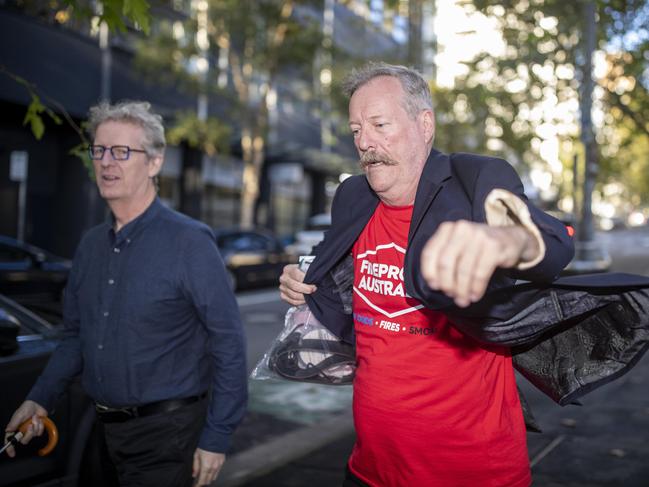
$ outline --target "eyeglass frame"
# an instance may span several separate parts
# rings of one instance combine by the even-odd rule
[[[125,161],[130,159],[131,152],[146,153],[148,151],[141,149],[134,149],[127,145],[118,145],[108,146],[92,144],[87,147],[88,152],[91,160],[95,160],[99,161],[103,160],[106,152],[109,151],[113,160],[118,161]],[[113,151],[114,148],[126,149],[126,156],[122,158],[115,157],[115,153]],[[102,148],[102,152],[101,157],[93,157],[93,148],[98,148],[100,147]]]

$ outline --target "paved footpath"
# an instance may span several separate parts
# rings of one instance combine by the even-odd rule
[[[559,407],[533,388],[521,384],[543,430],[542,434],[528,433],[528,443],[535,487],[649,487],[649,357],[645,356],[634,369],[623,377],[582,398],[582,406]],[[336,487],[341,485],[344,465],[353,445],[354,435],[350,416],[346,413],[339,413],[310,425],[304,426],[284,420],[277,423],[274,433],[258,444],[230,456],[220,477],[213,485],[217,487]],[[254,435],[254,421],[242,430]]]
[[[582,406],[553,407],[544,411],[544,416],[540,418],[544,432],[540,435],[528,434],[530,455],[533,465],[534,487],[649,487],[649,356],[645,356],[627,375],[582,398]]]

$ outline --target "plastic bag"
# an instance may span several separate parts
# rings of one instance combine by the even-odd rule
[[[333,385],[351,384],[355,373],[355,351],[353,346],[342,341],[332,333],[316,319],[306,304],[291,308],[286,313],[284,327],[252,372],[250,377],[257,380],[274,379],[284,379]],[[300,256],[300,269],[305,271],[313,258],[309,256],[305,258]]]

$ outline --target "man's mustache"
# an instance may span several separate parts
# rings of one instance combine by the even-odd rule
[[[387,165],[395,165],[398,163],[388,156],[384,154],[379,153],[375,151],[370,151],[363,153],[359,160],[359,162],[361,169],[365,169],[369,165],[373,163],[381,163]]]

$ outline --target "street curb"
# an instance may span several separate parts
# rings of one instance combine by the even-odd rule
[[[216,481],[211,486],[216,487],[238,487],[279,467],[304,456],[352,432],[354,428],[351,412],[337,415],[320,423],[295,430],[262,444],[228,457]]]

